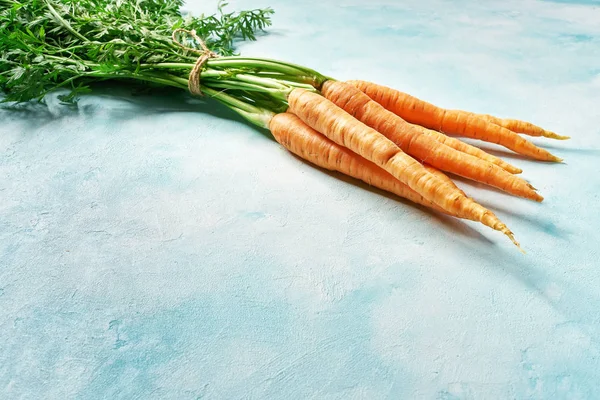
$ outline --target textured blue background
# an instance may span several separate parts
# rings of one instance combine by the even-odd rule
[[[443,106],[527,119],[573,138],[569,143],[534,139],[568,161],[564,165],[534,163],[500,151],[505,158],[524,168],[524,174],[547,199],[540,205],[461,181],[460,185],[507,222],[529,253],[521,256],[504,237],[480,226],[444,218],[298,161],[271,139],[213,102],[190,100],[187,96],[131,97],[126,90],[109,89],[84,99],[75,111],[50,98],[48,108],[32,106],[18,112],[0,111],[0,393],[2,398],[141,398],[194,399],[198,398],[357,399],[409,398],[452,399],[550,398],[588,399],[600,397],[600,277],[599,272],[600,176],[600,16],[599,1],[369,1],[347,0],[338,5],[323,1],[232,1],[232,8],[272,6],[276,11],[273,28],[258,41],[239,47],[245,55],[278,58],[307,65],[340,79],[361,78],[388,84]],[[194,12],[214,12],[215,6],[193,1],[186,7]]]

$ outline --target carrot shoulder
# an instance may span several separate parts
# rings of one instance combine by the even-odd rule
[[[406,154],[390,140],[375,130],[362,123],[321,95],[302,89],[294,89],[288,97],[289,111],[296,115],[304,122],[312,128],[323,134],[336,143],[345,147],[379,166],[424,197],[454,215],[462,215],[466,218],[480,222],[493,229],[500,231],[506,235],[517,245],[512,232],[493,213],[463,194],[458,190],[429,172],[418,162]]]
[[[334,81],[328,81],[323,84],[321,91],[325,97],[365,124],[379,132],[389,139],[405,152],[422,162],[426,162],[439,169],[499,188],[509,193],[536,201],[542,201],[542,197],[537,193],[533,187],[524,180],[489,162],[451,148],[437,141],[386,109],[357,88],[344,82]]]
[[[441,108],[417,98],[391,88],[364,81],[348,81],[384,107],[411,123],[449,134],[477,139],[501,145],[515,152],[538,160],[558,162],[563,161],[544,149],[538,147],[510,130],[489,122],[471,113],[458,110],[452,110]]]
[[[301,158],[327,170],[336,171],[360,180],[370,185],[443,213],[448,213],[422,196],[373,163],[344,147],[337,144],[307,125],[295,115],[288,112],[275,115],[272,119],[269,127],[275,139],[284,147]]]

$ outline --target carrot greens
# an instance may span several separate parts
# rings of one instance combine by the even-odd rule
[[[71,88],[71,94],[61,97],[65,101],[73,101],[79,93],[89,92],[91,83],[104,80],[123,79],[141,81],[157,85],[185,88],[188,76],[198,56],[183,50],[172,41],[172,32],[176,29],[194,30],[214,52],[224,56],[234,55],[236,41],[241,40],[255,40],[258,32],[270,25],[273,11],[269,8],[230,13],[225,11],[226,3],[220,3],[217,15],[195,17],[181,13],[182,0],[144,0],[130,1],[96,0],[0,0],[0,89],[6,93],[5,101],[24,101],[43,98],[46,94],[60,87]],[[188,38],[183,38],[190,47],[196,45]],[[230,68],[226,58],[220,64]]]

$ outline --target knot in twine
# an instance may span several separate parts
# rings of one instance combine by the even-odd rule
[[[217,58],[219,55],[210,50],[206,45],[206,43],[197,35],[195,30],[189,30],[178,28],[172,32],[172,41],[184,50],[198,54],[199,57],[189,75],[188,80],[188,89],[192,95],[202,96],[200,81],[201,70],[204,64],[211,58]],[[200,45],[201,49],[190,47],[183,44],[177,39],[177,34],[184,33],[192,37],[196,43]]]

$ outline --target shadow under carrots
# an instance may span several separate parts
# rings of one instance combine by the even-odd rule
[[[499,205],[489,205],[484,202],[479,202],[484,206],[497,211],[505,215],[509,215],[536,227],[540,229],[547,234],[558,239],[566,240],[571,236],[572,232],[558,226],[554,223],[540,216],[538,217],[534,215],[526,214],[522,212],[517,212],[514,208],[509,208]]]
[[[542,146],[548,150],[555,150],[559,151],[563,153],[570,153],[580,155],[589,155],[596,156],[600,155],[600,149],[590,148],[563,147],[553,146],[549,145]]]
[[[472,193],[467,187],[465,191],[467,195],[471,197],[483,206],[493,211],[514,217],[520,220],[528,223],[542,229],[546,233],[559,239],[566,239],[570,236],[571,232],[567,231],[548,220],[541,218],[536,218],[535,216],[518,211],[514,208],[508,208],[500,202],[492,204],[484,200],[478,199],[476,194]],[[484,190],[494,192],[500,195],[513,197],[520,201],[533,203],[534,206],[543,204],[526,199],[517,197],[494,187],[477,182],[449,173],[447,174],[452,180],[470,185],[477,190]]]
[[[486,245],[495,245],[495,242],[484,235],[477,230],[467,224],[466,221],[439,212],[419,204],[414,203],[408,200],[375,187],[371,186],[364,182],[336,171],[331,171],[315,165],[307,161],[292,153],[287,152],[292,156],[310,167],[320,171],[335,179],[337,179],[365,190],[382,196],[394,201],[401,203],[408,207],[419,210],[424,213],[433,218],[450,231],[454,233],[458,233],[470,239],[477,240]]]
[[[24,103],[7,103],[0,106],[0,114],[3,120],[25,120],[35,126],[41,126],[48,122],[78,115],[89,116],[96,114],[100,110],[109,115],[111,119],[125,121],[144,116],[158,115],[170,113],[191,113],[206,114],[219,118],[232,120],[246,123],[244,119],[236,113],[218,102],[208,97],[196,98],[192,97],[183,90],[171,88],[155,88],[148,90],[142,90],[136,85],[123,83],[115,84],[99,83],[93,87],[93,93],[80,96],[77,104],[63,104],[57,97],[65,91],[57,91],[46,96],[43,102],[32,101]]]

